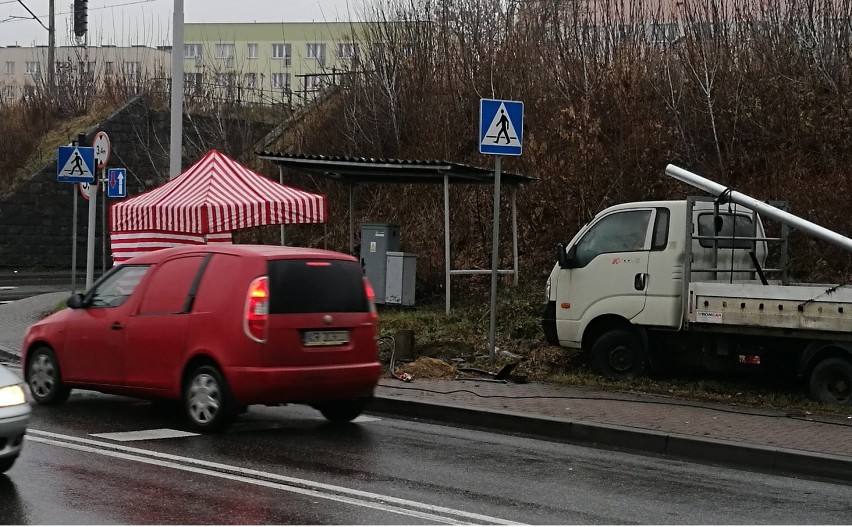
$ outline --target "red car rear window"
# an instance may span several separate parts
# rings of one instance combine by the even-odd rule
[[[335,312],[369,312],[369,305],[366,295],[361,266],[357,262],[332,260],[309,259],[311,260],[275,260],[269,262],[268,267],[270,304],[269,309],[270,314]]]

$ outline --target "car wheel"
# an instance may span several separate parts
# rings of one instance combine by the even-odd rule
[[[0,460],[0,473],[4,473],[11,469],[17,459],[18,455],[1,459]]]
[[[316,405],[316,407],[322,414],[325,418],[334,423],[346,423],[351,421],[358,417],[363,411],[366,405],[365,400],[360,399],[356,400],[346,400],[329,402]]]
[[[645,373],[647,359],[646,354],[639,336],[633,331],[629,329],[615,329],[605,333],[596,340],[592,347],[590,355],[590,364],[593,371],[608,378],[619,379],[638,377]]]
[[[184,410],[193,427],[204,432],[220,431],[226,429],[235,420],[236,414],[226,382],[217,368],[209,365],[203,365],[194,369],[185,382],[183,393]]]
[[[54,405],[59,404],[67,400],[70,394],[70,389],[63,384],[60,373],[60,367],[55,355],[52,350],[46,347],[39,347],[29,357],[26,376],[31,393],[35,401],[42,405]]]
[[[816,401],[839,404],[852,404],[852,363],[848,360],[837,357],[821,360],[812,370],[810,378],[810,394]]]

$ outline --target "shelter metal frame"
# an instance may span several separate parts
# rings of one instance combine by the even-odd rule
[[[349,249],[352,254],[355,248],[354,237],[354,190],[357,185],[365,183],[382,184],[443,184],[444,192],[445,313],[450,314],[451,276],[463,275],[491,274],[491,269],[452,269],[451,263],[450,244],[449,190],[450,184],[495,184],[495,179],[493,170],[439,160],[410,160],[308,155],[304,154],[267,152],[257,152],[258,158],[271,162],[279,166],[279,178],[283,180],[283,169],[287,168],[309,172],[347,185],[349,192]],[[501,171],[501,183],[511,186],[513,269],[498,269],[499,274],[512,275],[514,284],[518,283],[517,191],[521,184],[537,181],[537,178]]]

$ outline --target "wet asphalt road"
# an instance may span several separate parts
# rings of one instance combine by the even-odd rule
[[[216,435],[121,441],[104,433],[148,431],[154,429],[185,430],[179,415],[169,410],[133,399],[76,391],[65,405],[53,408],[36,407],[23,454],[6,478],[0,477],[0,520],[7,524],[435,524],[447,523],[620,524],[851,524],[850,486],[689,463],[681,461],[440,426],[371,415],[362,416],[356,424],[333,427],[311,408],[296,406],[270,408],[253,405],[229,432]]]

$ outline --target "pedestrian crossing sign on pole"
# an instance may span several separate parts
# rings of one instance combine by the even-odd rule
[[[94,183],[95,179],[94,169],[95,164],[93,147],[70,146],[60,146],[58,150],[57,163],[57,181],[63,183]]]
[[[486,99],[480,99],[480,117],[479,150],[481,154],[489,154],[519,156],[522,152],[523,124],[523,102],[517,101]]]

